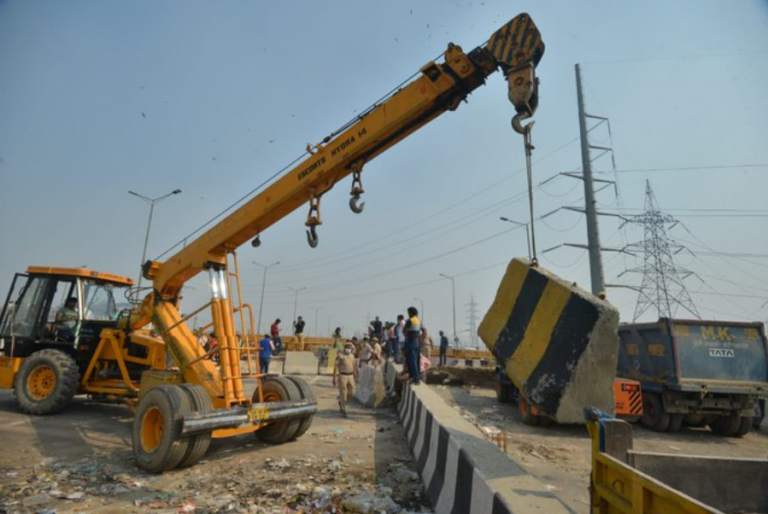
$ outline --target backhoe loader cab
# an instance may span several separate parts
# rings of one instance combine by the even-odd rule
[[[14,388],[16,397],[22,410],[36,414],[45,414],[58,411],[78,392],[80,377],[84,375],[99,343],[102,329],[116,327],[119,314],[118,305],[125,303],[124,294],[133,281],[125,277],[78,268],[29,267],[27,272],[16,274],[0,314],[0,388]],[[147,349],[140,347],[133,351],[141,353]],[[134,370],[138,375],[143,366]]]

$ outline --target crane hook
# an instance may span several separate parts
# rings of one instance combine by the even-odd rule
[[[311,225],[307,232],[306,231],[307,236],[307,240],[310,247],[315,248],[317,247],[319,239],[317,234],[315,225]]]
[[[354,213],[359,214],[363,212],[365,206],[365,202],[363,202],[358,205],[360,199],[360,195],[355,195],[350,199],[349,204],[350,208]]]
[[[521,122],[526,119],[530,118],[533,115],[529,112],[522,112],[515,115],[512,119],[511,124],[514,131],[522,135],[530,134],[530,130],[531,131],[536,121],[532,121],[526,125],[522,125]]]

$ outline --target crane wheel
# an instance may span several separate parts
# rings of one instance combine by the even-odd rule
[[[24,412],[35,415],[45,415],[59,412],[69,404],[78,390],[79,380],[79,371],[74,359],[62,351],[53,349],[44,349],[34,353],[24,361],[15,377],[13,395],[20,409]]]
[[[173,385],[153,387],[139,401],[132,426],[132,442],[134,458],[139,468],[150,473],[160,473],[175,468],[187,454],[190,438],[181,438],[182,420],[183,415],[191,412],[191,404],[187,395],[181,387]]]
[[[211,433],[209,432],[189,437],[189,446],[184,456],[177,467],[182,468],[192,466],[205,455],[211,443]],[[193,412],[206,414],[212,412],[212,403],[210,397],[205,389],[201,385],[185,383],[179,386],[185,393],[189,402]]]
[[[302,399],[300,390],[294,382],[285,377],[278,376],[262,379],[260,386],[262,389],[264,402],[296,401]],[[256,434],[259,439],[270,444],[280,444],[294,439],[300,427],[301,419],[290,419],[288,420],[280,420],[270,424],[256,431]],[[253,398],[254,403],[258,402],[258,390],[255,390]]]
[[[670,415],[664,411],[663,405],[659,395],[652,393],[643,393],[643,414],[641,420],[643,425],[654,431],[661,432],[665,432],[669,429],[671,422]]]
[[[316,397],[310,385],[303,379],[297,377],[287,376],[288,380],[292,381],[299,389],[301,395],[301,399],[315,403],[317,402]],[[299,427],[296,434],[295,433],[294,438],[298,438],[308,431],[312,424],[314,415],[314,414],[299,419]]]

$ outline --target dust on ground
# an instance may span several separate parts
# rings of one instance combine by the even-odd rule
[[[80,399],[64,412],[54,416],[36,417],[18,413],[8,391],[0,392],[0,421],[3,449],[0,455],[0,513],[133,512],[175,513],[250,512],[258,513],[309,512],[430,512],[395,410],[388,409],[365,409],[353,402],[349,408],[349,419],[338,415],[337,394],[330,377],[318,376],[309,380],[318,400],[319,410],[309,431],[299,439],[282,445],[269,445],[261,442],[253,435],[214,440],[206,457],[192,467],[156,475],[145,474],[134,466],[130,443],[132,411],[119,405],[99,404]]]
[[[518,415],[516,405],[497,403],[494,389],[474,386],[459,387],[433,386],[435,391],[467,419],[479,427],[497,427],[506,434],[507,454],[541,481],[575,511],[587,513],[589,509],[589,477],[591,469],[591,443],[584,425],[554,425],[547,427],[532,427],[524,425]],[[760,432],[752,432],[741,438],[729,438],[717,436],[705,428],[700,429],[684,427],[677,433],[658,433],[645,429],[641,424],[634,424],[634,448],[640,451],[732,457],[757,458],[768,458],[768,425],[765,421]]]

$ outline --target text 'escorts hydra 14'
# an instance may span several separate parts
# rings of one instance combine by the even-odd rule
[[[529,15],[521,13],[493,34],[486,44],[465,53],[460,46],[449,44],[442,62],[428,62],[414,79],[308,150],[308,157],[165,261],[147,261],[142,268],[143,276],[152,282],[151,292],[132,308],[121,309],[119,303],[132,283],[131,279],[84,269],[30,267],[27,272],[17,274],[0,316],[0,388],[13,388],[20,409],[31,414],[50,414],[63,409],[76,393],[127,400],[136,404],[132,441],[137,466],[146,471],[156,473],[196,463],[207,451],[211,438],[254,432],[265,442],[280,443],[297,438],[309,429],[318,405],[310,387],[302,379],[258,374],[248,347],[255,342],[251,309],[241,298],[236,249],[248,241],[258,247],[261,232],[308,202],[307,241],[313,248],[318,242],[317,226],[321,224],[320,204],[323,194],[348,175],[353,175],[350,206],[355,213],[363,212],[361,174],[366,163],[447,111],[453,111],[496,70],[501,70],[508,83],[508,96],[516,111],[512,124],[518,132],[527,129],[519,123],[533,115],[538,105],[538,81],[534,72],[544,52],[544,43]],[[205,271],[209,275],[212,301],[182,317],[178,308],[182,288],[192,278]],[[186,322],[208,308],[218,340],[219,367],[211,360]],[[256,379],[255,393],[246,395],[243,378]],[[248,372],[241,371],[241,357],[248,359]],[[247,347],[241,347],[237,336],[242,333]]]

